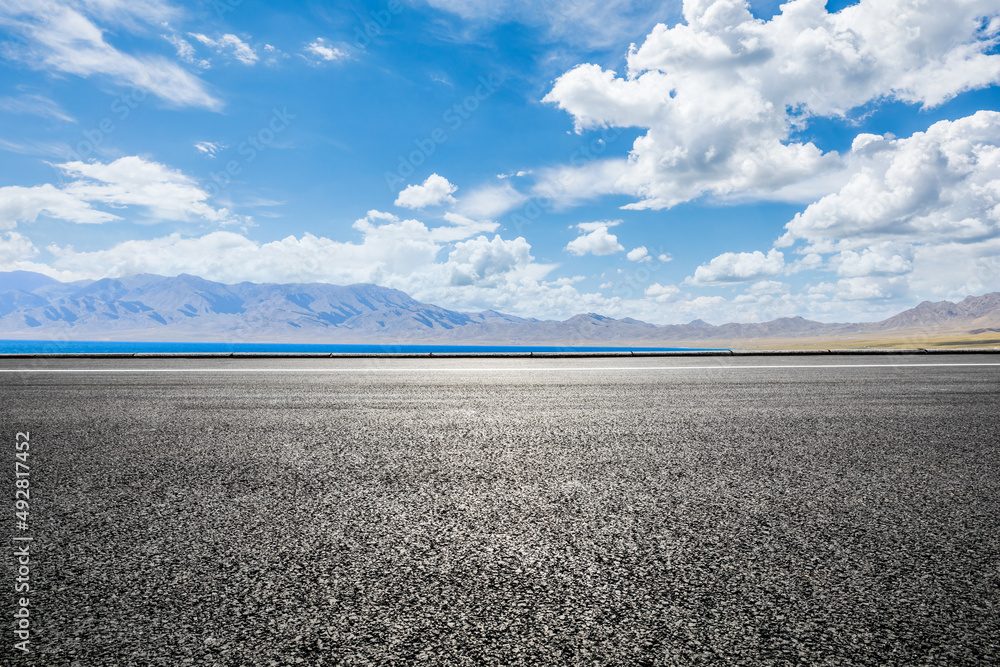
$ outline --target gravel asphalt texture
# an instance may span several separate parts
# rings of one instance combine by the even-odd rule
[[[20,656],[7,629],[0,654],[2,665],[470,665],[998,665],[1000,656],[1000,372],[999,358],[945,357],[932,358],[445,360],[1,360],[0,377],[7,503],[13,505],[14,434],[31,432],[32,653]],[[6,619],[13,611],[14,560],[8,545],[0,586]],[[126,373],[44,373],[39,369],[128,369]],[[162,372],[212,368],[219,372]]]

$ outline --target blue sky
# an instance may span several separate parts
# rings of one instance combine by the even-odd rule
[[[38,270],[63,280],[148,273],[191,273],[222,282],[376,282],[450,308],[562,319],[583,311],[671,324],[701,318],[716,323],[800,315],[826,321],[879,319],[925,299],[954,299],[1000,289],[1000,10],[994,0],[956,0],[946,8],[916,0],[752,2],[715,0],[677,2],[416,0],[264,3],[247,0],[184,3],[161,0],[1,0],[0,16],[0,269]]]

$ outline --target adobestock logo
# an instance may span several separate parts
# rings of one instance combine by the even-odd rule
[[[386,171],[384,177],[389,191],[398,192],[401,186],[405,185],[408,178],[435,153],[438,147],[448,141],[452,133],[458,131],[465,123],[502,85],[503,81],[497,74],[477,77],[479,84],[472,93],[445,111],[441,117],[443,125],[435,128],[424,138],[414,139],[415,149],[406,154],[399,155],[395,172]]]
[[[90,128],[82,132],[82,139],[73,146],[69,153],[69,157],[76,161],[82,161],[95,153],[110,135],[118,129],[116,122],[124,122],[148,97],[147,91],[134,87],[131,91],[114,99],[110,106],[109,113]]]
[[[227,162],[223,170],[210,173],[211,182],[208,186],[209,196],[215,196],[231,185],[235,177],[243,173],[244,167],[255,160],[259,154],[270,147],[278,135],[285,131],[297,116],[288,112],[287,107],[273,108],[271,117],[267,123],[254,133],[250,134],[238,145],[236,150],[241,159],[232,159]]]
[[[390,0],[386,5],[385,9],[370,12],[371,20],[365,21],[363,25],[355,27],[355,34],[354,45],[360,49],[365,49],[376,37],[380,37],[393,21],[394,17],[403,11],[401,0]]]

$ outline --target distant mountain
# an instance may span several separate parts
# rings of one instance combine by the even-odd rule
[[[699,343],[718,345],[746,341],[855,338],[861,336],[954,331],[984,333],[1000,329],[1000,292],[966,299],[959,303],[926,302],[879,323],[827,324],[796,317],[761,323],[731,323],[715,326],[698,319],[686,325],[658,326],[630,318],[615,319],[590,312],[562,321],[525,319],[489,310],[477,313],[459,312],[420,302],[401,291],[368,284],[342,286],[314,283],[288,284],[223,284],[184,274],[173,278],[144,274],[120,278],[62,283],[37,273],[0,271],[0,338],[152,340],[206,340],[230,342],[360,342],[553,344],[557,345]]]
[[[527,320],[490,311],[482,313],[462,313],[419,302],[401,291],[365,284],[342,286],[323,284],[257,284],[245,282],[230,286],[185,274],[172,278],[146,274],[81,283],[61,283],[47,279],[28,280],[24,272],[0,273],[0,335],[35,333],[45,338],[60,333],[77,338],[86,334],[118,337],[135,334],[142,339],[159,338],[254,340],[325,337],[366,339],[371,336],[409,338],[431,332],[439,333],[470,325],[522,323]]]
[[[14,271],[12,272],[0,272],[0,291],[15,290],[28,291],[32,291],[39,287],[50,284],[60,284],[56,280],[45,275],[37,273],[25,271]]]
[[[894,329],[914,327],[931,327],[961,323],[970,326],[1000,323],[1000,293],[992,293],[981,296],[971,296],[956,304],[948,301],[934,302],[926,301],[911,309],[878,323],[881,329]]]

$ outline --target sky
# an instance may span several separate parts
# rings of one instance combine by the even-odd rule
[[[794,315],[825,321],[876,321],[926,300],[939,301],[1000,290],[1000,7],[995,0],[791,0],[674,0],[387,0],[257,2],[253,0],[0,0],[0,270],[34,270],[64,281],[153,273],[171,277],[185,272],[215,281],[377,283],[447,308],[561,320],[585,311],[658,323],[760,321]]]

